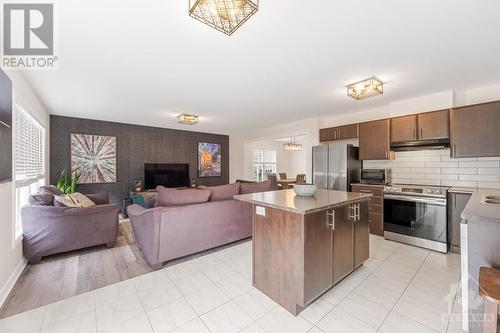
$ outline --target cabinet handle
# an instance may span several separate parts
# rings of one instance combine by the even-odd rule
[[[452,149],[452,156],[456,156],[456,144],[453,144]]]
[[[338,129],[338,138],[341,139],[342,138],[341,129]]]
[[[416,129],[413,129],[412,132],[412,139],[416,140]]]
[[[334,135],[333,136],[334,140],[336,140],[336,136],[337,130],[335,129],[333,133]]]
[[[423,135],[423,129],[421,126],[420,131],[420,139],[422,139]]]
[[[370,193],[371,195],[372,191],[371,190],[367,190],[359,189],[360,192],[366,193]]]
[[[327,217],[326,215],[327,222],[327,226],[332,228],[332,230],[335,230],[335,212],[333,209],[331,213],[327,211],[326,213]],[[330,216],[331,218],[331,223],[328,222]]]

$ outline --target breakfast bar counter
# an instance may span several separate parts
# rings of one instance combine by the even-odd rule
[[[320,189],[311,197],[297,196],[293,190],[287,190],[248,194],[234,196],[235,199],[251,203],[253,207],[253,285],[293,314],[296,315],[322,294],[362,265],[369,257],[369,194],[333,191]]]

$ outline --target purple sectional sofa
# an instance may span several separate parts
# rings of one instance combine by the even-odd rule
[[[180,190],[158,187],[154,208],[145,208],[136,204],[128,206],[127,210],[131,221],[136,240],[147,262],[156,269],[161,267],[164,262],[209,249],[252,236],[252,208],[250,204],[232,199],[235,194],[277,190],[270,182],[242,184],[238,183],[212,187],[205,187],[201,186],[197,189],[186,189]]]
[[[53,205],[53,194],[61,195],[60,191],[55,193],[58,189],[52,186],[42,187],[39,193],[30,197],[29,204],[21,209],[21,213],[23,232],[23,254],[32,264],[39,263],[43,256],[104,244],[112,248],[117,240],[118,222],[118,209],[116,205],[109,203],[108,194],[85,195],[94,202],[96,206],[85,208],[58,207]]]

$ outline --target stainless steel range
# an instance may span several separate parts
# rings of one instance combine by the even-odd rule
[[[445,253],[447,252],[447,187],[408,185],[392,185],[384,187],[384,237],[388,239]]]

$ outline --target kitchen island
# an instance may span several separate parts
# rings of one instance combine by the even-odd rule
[[[287,190],[238,195],[233,198],[251,203],[253,207],[253,285],[293,314],[297,315],[317,298],[360,266],[369,258],[369,199],[371,194],[344,192],[320,189],[313,197],[305,197],[297,196],[292,189]]]

